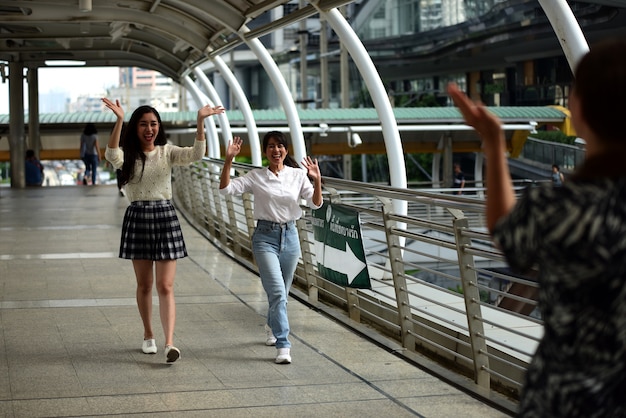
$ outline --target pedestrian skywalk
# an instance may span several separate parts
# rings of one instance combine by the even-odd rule
[[[122,217],[128,202],[113,186],[0,189],[0,417],[148,416],[155,417],[411,417],[503,417],[507,415],[427,373],[293,298],[289,302],[293,364],[275,365],[275,348],[265,346],[264,319],[267,302],[258,277],[216,249],[180,216],[189,257],[178,261],[175,289],[177,308],[175,341],[182,358],[174,364],[165,364],[162,331],[158,314],[158,299],[154,299],[153,326],[159,350],[155,356],[141,353],[143,330],[134,298],[135,282],[131,261],[117,258]]]

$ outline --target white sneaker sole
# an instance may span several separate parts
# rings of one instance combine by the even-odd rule
[[[266,334],[267,339],[266,340],[265,345],[268,346],[275,346],[277,340],[272,333],[272,332],[269,326],[266,324],[264,327]]]
[[[180,358],[180,352],[177,348],[173,347],[170,347],[168,351],[168,349],[166,349],[166,362],[168,363],[172,363],[176,361]]]
[[[275,363],[278,364],[290,364],[291,362],[290,350],[288,349],[284,349],[280,348],[282,349],[278,349],[277,357],[275,359]],[[285,352],[280,352],[282,351],[287,351]]]

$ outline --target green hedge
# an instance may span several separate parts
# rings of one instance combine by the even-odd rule
[[[575,145],[574,141],[578,137],[574,136],[569,136],[560,131],[538,131],[528,136],[537,139],[552,142],[568,144],[569,145]]]

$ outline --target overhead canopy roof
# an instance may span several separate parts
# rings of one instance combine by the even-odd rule
[[[309,5],[277,21],[270,21],[267,12],[288,2],[287,0],[222,0],[218,1],[196,0],[58,0],[27,1],[1,0],[0,5],[0,60],[24,62],[26,66],[41,67],[48,60],[67,60],[84,61],[86,66],[133,66],[155,70],[179,82],[197,65],[207,60],[211,54],[221,54],[240,45],[244,41],[241,37],[254,38],[317,12]],[[321,8],[330,8],[351,2],[345,0],[321,0]],[[251,32],[237,34],[245,26],[250,26]]]
[[[308,142],[309,151],[314,155],[383,154],[386,150],[380,130],[380,122],[375,109],[299,109],[298,113]],[[422,152],[427,153],[440,152],[439,141],[443,134],[451,138],[454,152],[478,152],[481,148],[481,143],[476,133],[464,125],[460,114],[455,107],[440,108],[393,108],[394,113],[402,139],[404,151],[408,153]],[[569,115],[565,110],[553,107],[492,107],[492,111],[499,116],[505,125],[505,135],[509,152],[514,155],[520,151],[528,131],[514,126],[527,125],[531,121],[536,123],[538,128],[547,125],[563,128]],[[44,140],[47,135],[69,135],[73,138],[83,127],[85,123],[94,122],[100,132],[110,132],[116,117],[110,112],[73,112],[69,113],[45,113],[40,115],[40,127]],[[195,132],[196,113],[191,111],[181,112],[164,112],[160,114],[167,133]],[[276,129],[283,130],[286,123],[284,110],[253,110],[253,116],[261,131]],[[229,113],[229,121],[234,133],[244,139],[243,155],[250,155],[249,140],[242,111],[232,109]],[[50,158],[68,158],[79,151],[75,148],[43,153]],[[9,115],[0,115],[0,133],[9,129]],[[354,133],[358,133],[363,141],[360,145],[349,144],[348,138]],[[0,161],[8,159],[8,155],[0,150]]]
[[[315,124],[326,123],[331,126],[381,124],[374,108],[355,108],[353,109],[299,109],[298,114],[303,124]],[[400,125],[413,124],[455,124],[464,123],[459,111],[453,107],[435,107],[431,108],[394,108],[392,112]],[[490,107],[490,110],[505,123],[525,123],[529,121],[534,121],[538,123],[561,123],[568,115],[558,108],[538,106],[520,107],[502,107]],[[63,126],[78,124],[79,125],[89,122],[104,124],[115,122],[115,115],[111,112],[71,112],[67,113],[44,113],[40,115],[39,122],[46,130],[46,125],[54,125],[63,130]],[[179,126],[196,127],[196,111],[185,111],[183,112],[160,112],[162,122],[171,127]],[[261,126],[284,126],[286,118],[284,110],[253,110],[254,119]],[[244,126],[245,122],[241,110],[229,110],[229,122],[234,126]],[[0,127],[9,127],[9,115],[0,115]],[[72,131],[76,130],[76,126],[71,126]],[[29,115],[25,115],[27,123]],[[129,118],[130,114],[125,115]]]
[[[84,61],[86,66],[105,66],[138,67],[155,70],[179,82],[191,69],[214,55],[220,55],[242,44],[245,39],[258,37],[318,13],[310,3],[299,9],[284,9],[291,12],[276,21],[269,18],[269,11],[286,4],[288,0],[35,0],[0,0],[0,60],[8,61],[19,60],[30,66],[44,66],[46,60],[69,60]],[[326,10],[353,2],[353,0],[319,0],[319,7]],[[587,0],[583,2],[623,8],[624,0]]]
[[[286,4],[287,0],[44,0],[27,1],[0,0],[0,61],[19,61],[29,67],[43,67],[48,60],[63,60],[84,61],[86,66],[134,66],[158,71],[183,85],[186,76],[193,74],[193,69],[211,58],[225,53],[239,46],[249,39],[254,39],[318,13],[317,9],[310,4],[294,10],[277,20],[271,11]],[[399,140],[389,128],[384,146],[370,151],[383,151],[396,157]],[[324,11],[335,8],[354,0],[318,0],[315,5]],[[414,139],[404,133],[405,149],[410,149],[409,143],[429,143],[418,134]],[[312,149],[327,142],[321,134],[318,142],[312,139]],[[264,115],[255,114],[255,121],[263,125]],[[480,144],[474,139],[468,149],[478,149]],[[428,116],[414,123],[427,123],[428,118],[435,120],[439,118]],[[323,121],[324,115],[318,114],[315,119]],[[364,149],[370,138],[363,137]],[[271,115],[266,115],[273,120],[284,120]],[[395,114],[396,121],[402,119],[402,114]],[[320,148],[316,152],[324,153],[326,149]],[[459,119],[447,123],[460,123]],[[611,0],[594,0],[599,3]],[[476,136],[472,131],[466,136]]]

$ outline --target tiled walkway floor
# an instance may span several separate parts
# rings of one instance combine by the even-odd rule
[[[275,365],[275,349],[264,345],[265,296],[257,276],[220,253],[181,218],[190,257],[179,260],[175,287],[177,306],[176,343],[183,355],[176,364],[166,365],[161,347],[163,342],[156,297],[153,320],[160,351],[155,355],[144,355],[140,350],[143,332],[134,299],[135,287],[131,262],[117,258],[121,222],[127,202],[113,186],[24,189],[0,188],[0,417],[144,416],[157,417],[465,417],[502,417],[507,415],[484,404],[424,372],[293,299],[289,300],[293,364]]]

